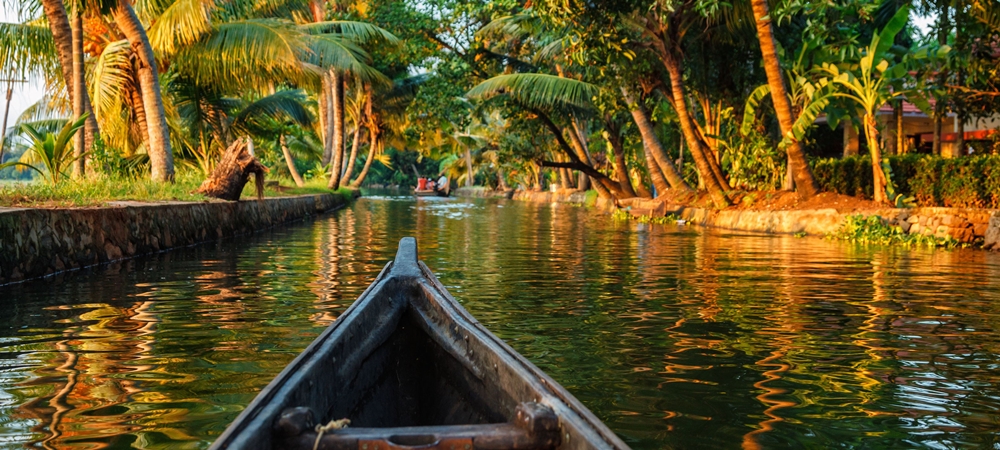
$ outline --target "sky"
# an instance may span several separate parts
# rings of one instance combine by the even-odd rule
[[[44,83],[40,80],[30,80],[29,83],[14,83],[9,113],[8,128],[14,123],[23,111],[36,102],[44,95]],[[15,22],[17,18],[15,14],[0,7],[0,22]],[[6,106],[7,83],[0,83],[0,105]],[[0,110],[0,121],[2,121],[2,110]]]

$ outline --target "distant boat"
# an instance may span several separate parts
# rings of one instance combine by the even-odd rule
[[[395,260],[387,265],[360,298],[272,381],[214,443],[212,449],[572,449],[628,449],[626,445],[565,389],[491,333],[465,311],[418,258],[415,238],[402,238]],[[329,424],[347,418],[351,426],[339,430]],[[316,424],[328,424],[320,431]]]
[[[435,196],[442,197],[448,197],[449,193],[446,191],[440,191],[432,189],[414,189],[414,195],[418,197],[431,197]]]

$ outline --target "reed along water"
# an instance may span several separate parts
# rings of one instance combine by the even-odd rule
[[[177,250],[100,268],[0,288],[0,448],[206,448],[275,375],[356,299],[392,257],[401,236],[416,236],[422,259],[475,318],[567,388],[634,448],[996,448],[1000,417],[1000,254],[969,250],[936,250],[869,247],[814,238],[771,236],[622,221],[580,207],[495,200],[417,199],[406,196],[371,196],[342,211],[251,236]]]

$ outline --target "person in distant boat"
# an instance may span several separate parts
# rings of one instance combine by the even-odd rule
[[[447,177],[442,173],[436,183],[436,190],[448,194],[449,192],[449,181]]]

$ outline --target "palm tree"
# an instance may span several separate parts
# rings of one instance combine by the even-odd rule
[[[681,192],[687,192],[691,190],[683,179],[670,159],[657,136],[645,107],[636,100],[628,89],[623,86],[622,91],[623,97],[640,132],[653,183],[658,193],[664,193],[669,188],[677,189]]]
[[[83,118],[91,116],[86,111],[89,101],[83,100],[88,97],[85,75],[83,43],[83,22],[81,5],[73,5],[71,21],[72,53],[72,77],[71,84],[66,85],[72,99],[74,115],[75,118]],[[72,173],[75,178],[81,178],[85,176],[85,164],[84,153],[89,148],[85,133],[76,133],[74,140],[74,160]]]
[[[71,24],[63,2],[59,0],[41,0],[42,5],[57,52],[69,96],[75,104],[74,111],[77,117],[87,114],[87,120],[83,136],[82,147],[77,145],[81,150],[88,149],[99,132],[97,120],[93,113],[89,96],[84,85],[82,69],[83,60],[82,37],[82,5],[74,6],[74,16]],[[75,169],[82,173],[83,159],[78,160],[79,167]]]
[[[657,57],[669,76],[669,85],[666,96],[677,115],[681,131],[707,190],[716,206],[721,208],[729,205],[730,201],[726,193],[729,188],[728,184],[714,158],[709,157],[710,150],[700,135],[692,113],[686,104],[688,95],[685,83],[681,42],[689,28],[693,27],[702,17],[693,0],[685,0],[674,4],[664,5],[651,9],[645,16],[637,18],[636,23],[641,25],[645,36],[651,41],[651,46]]]
[[[756,27],[771,96],[783,138],[789,140],[785,147],[788,158],[789,169],[793,175],[797,191],[801,197],[807,199],[819,193],[819,187],[809,168],[802,145],[793,133],[793,128],[795,121],[793,110],[785,84],[779,59],[776,50],[768,7],[766,0],[751,0]]]
[[[411,125],[407,116],[407,110],[420,88],[427,79],[426,75],[418,75],[392,81],[391,85],[380,84],[370,85],[365,88],[364,111],[360,125],[368,129],[369,133],[368,143],[369,147],[366,159],[356,179],[349,184],[353,188],[359,188],[363,184],[372,164],[376,160],[382,161],[383,165],[388,165],[388,160],[383,152],[387,140],[394,138],[398,141],[397,145],[403,149],[406,145],[405,131]]]
[[[120,0],[111,11],[117,25],[125,36],[138,60],[137,76],[141,92],[143,112],[145,116],[148,135],[147,150],[150,159],[152,179],[156,181],[172,181],[174,177],[174,167],[169,132],[159,80],[156,60],[145,29],[139,20],[128,0]]]
[[[355,166],[360,142],[362,138],[363,123],[368,97],[368,91],[372,88],[367,84],[357,89],[354,97],[350,103],[349,111],[354,121],[354,128],[351,151],[347,159],[346,168],[343,173],[343,181],[345,184],[350,182]]]

